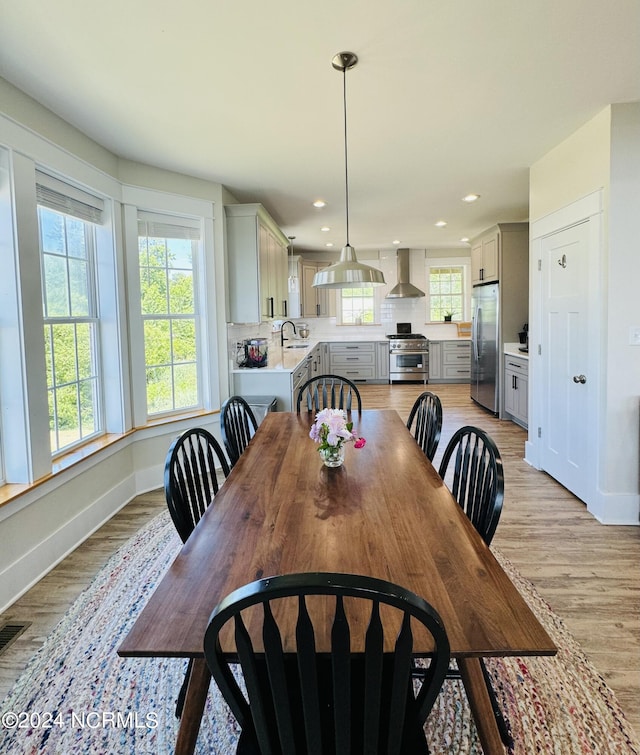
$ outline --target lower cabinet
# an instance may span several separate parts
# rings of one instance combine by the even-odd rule
[[[376,375],[376,357],[375,342],[359,342],[349,343],[330,343],[329,349],[330,363],[330,373],[342,376],[354,381],[361,380],[374,380]]]
[[[353,381],[364,381],[374,383],[379,382],[388,383],[389,375],[389,342],[371,342],[341,342],[329,343],[329,359],[328,372],[345,377]]]
[[[526,359],[505,355],[504,370],[504,411],[517,423],[526,428],[528,424],[528,363]]]
[[[389,383],[390,367],[389,342],[376,342],[376,371],[377,381]]]
[[[470,341],[461,340],[441,341],[429,341],[429,383],[468,383],[470,379],[470,369],[471,345]]]

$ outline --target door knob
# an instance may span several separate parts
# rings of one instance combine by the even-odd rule
[[[573,376],[573,379],[574,383],[586,384],[586,376],[582,374],[581,375],[577,375]]]

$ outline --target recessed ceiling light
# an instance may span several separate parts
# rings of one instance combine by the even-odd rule
[[[399,245],[401,243],[400,240],[394,240],[392,243],[395,245]]]
[[[333,242],[328,242],[324,245],[327,247],[333,247]]]
[[[447,222],[443,220],[439,220],[441,221],[437,221],[435,224],[436,227],[445,227],[447,224]]]
[[[480,198],[480,194],[470,193],[468,194],[462,198],[462,201],[469,203],[473,202]]]
[[[326,226],[324,226],[319,229],[323,232],[329,232],[331,230],[330,227]]]
[[[321,208],[325,206],[326,206],[326,202],[324,200],[318,199],[313,202],[313,206],[317,208]]]
[[[469,238],[467,237],[463,237],[459,240],[464,243],[468,243],[469,242]]]

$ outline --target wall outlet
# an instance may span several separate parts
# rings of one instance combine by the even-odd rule
[[[640,346],[640,327],[636,326],[629,329],[629,345],[636,345]]]

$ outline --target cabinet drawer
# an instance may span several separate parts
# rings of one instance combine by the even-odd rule
[[[505,355],[504,368],[521,376],[526,377],[528,376],[528,361],[524,359],[520,359],[516,357]]]
[[[357,352],[362,353],[375,352],[375,342],[361,342],[343,343],[337,342],[330,344],[330,350],[332,357],[334,354],[351,353]]]
[[[454,351],[444,350],[442,356],[442,363],[444,366],[451,365],[463,365],[470,366],[470,350],[452,352]]]
[[[470,378],[470,365],[446,365],[443,366],[443,372],[442,377],[446,379],[457,379]]]
[[[294,391],[308,379],[309,373],[308,363],[306,361],[303,366],[298,367],[292,374],[292,387]]]
[[[375,366],[375,352],[364,352],[366,353],[354,352],[340,353],[336,354],[332,352],[330,359],[332,365],[343,366],[355,365],[356,366],[365,365]]]
[[[341,366],[336,369],[331,368],[332,373],[345,377],[351,380],[371,380],[376,378],[376,374],[375,365],[371,366],[363,366],[355,365],[353,366]]]

